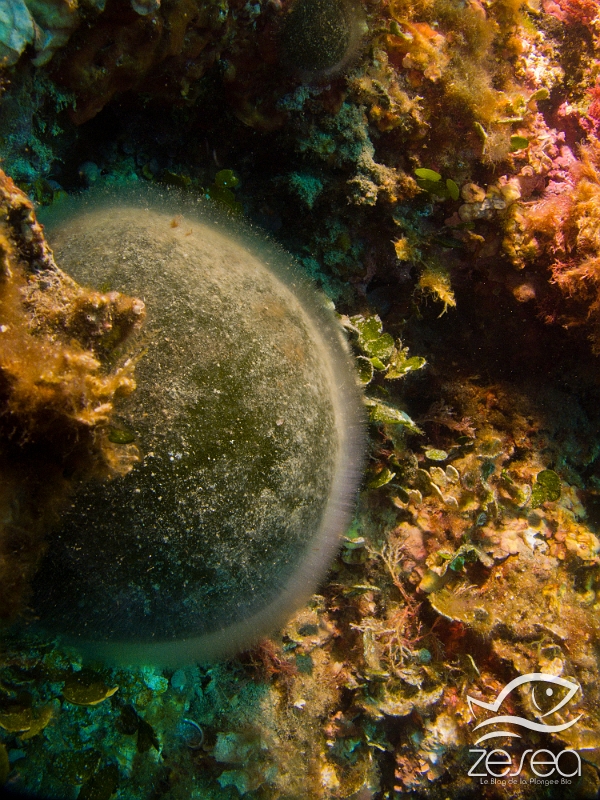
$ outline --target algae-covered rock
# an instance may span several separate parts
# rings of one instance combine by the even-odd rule
[[[36,52],[34,63],[38,65],[46,64],[52,57],[55,51],[66,43],[79,24],[78,0],[6,0],[0,8],[0,59],[9,65],[15,64],[27,47],[33,45]],[[92,1],[90,5],[103,5],[100,0]]]
[[[33,21],[24,0],[8,0],[0,10],[0,57],[8,64],[14,64],[27,45],[32,44],[34,37],[34,30]]]
[[[109,483],[89,483],[79,488],[54,537],[36,584],[35,607],[45,626],[82,640],[115,643],[113,653],[127,659],[142,654],[174,661],[231,649],[279,621],[312,590],[328,564],[345,523],[344,507],[356,487],[360,408],[354,375],[349,366],[340,328],[324,304],[294,275],[283,253],[242,232],[237,220],[233,232],[201,215],[197,207],[182,208],[170,195],[98,196],[98,203],[82,204],[64,212],[49,225],[52,246],[63,267],[84,283],[122,291],[138,291],[149,311],[143,332],[132,347],[139,387],[123,404],[115,427],[133,434],[142,459],[129,475]]]
[[[144,303],[116,292],[108,294],[86,291],[57,267],[28,197],[0,170],[0,620],[10,621],[22,610],[29,592],[29,582],[43,550],[44,534],[70,491],[72,480],[126,473],[138,457],[135,444],[117,447],[107,437],[107,428],[117,398],[135,389],[134,362],[120,357],[118,347],[144,319]]]

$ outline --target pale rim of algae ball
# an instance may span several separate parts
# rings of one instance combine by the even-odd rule
[[[235,217],[222,216],[203,202],[142,184],[115,190],[99,189],[59,206],[42,217],[57,263],[81,284],[126,292],[144,300],[148,317],[126,354],[136,358],[136,390],[122,402],[106,433],[111,442],[137,445],[142,458],[128,474],[105,483],[79,485],[57,528],[50,533],[48,551],[34,581],[32,607],[41,629],[58,634],[85,653],[118,663],[153,663],[168,666],[223,657],[243,649],[281,625],[314,592],[329,567],[347,526],[362,472],[365,433],[360,392],[345,336],[326,300],[303,278],[290,256]]]

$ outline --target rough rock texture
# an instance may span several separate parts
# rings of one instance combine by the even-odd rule
[[[6,0],[0,11],[0,61],[9,66],[15,64],[26,48],[32,45],[35,50],[34,64],[38,66],[48,63],[56,50],[65,45],[80,22],[80,15],[78,11],[78,0]],[[92,1],[90,5],[98,7],[101,2]]]
[[[53,67],[57,80],[77,96],[77,105],[72,115],[74,122],[80,124],[93,117],[119,92],[139,90],[184,101],[193,90],[193,85],[218,58],[234,21],[215,3],[200,4],[190,0],[174,0],[143,14],[120,0],[109,0],[102,14],[81,28],[62,57]]]

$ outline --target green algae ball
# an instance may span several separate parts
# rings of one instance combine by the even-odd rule
[[[44,222],[58,264],[81,284],[124,292],[144,300],[148,317],[141,331],[128,346],[138,359],[135,391],[121,402],[110,429],[133,436],[142,458],[125,477],[77,486],[70,506],[50,536],[48,550],[34,585],[33,608],[43,629],[60,634],[95,655],[125,663],[148,661],[167,665],[223,656],[245,647],[281,623],[308,598],[326,572],[346,526],[361,471],[363,435],[360,395],[342,331],[326,303],[299,275],[287,254],[233,220],[220,218],[202,204],[149,189],[94,195],[60,208]]]
[[[352,0],[295,0],[290,5],[284,20],[280,40],[283,63],[290,69],[298,74],[301,79],[308,81],[326,82],[340,74],[350,65],[360,49],[361,39],[366,29],[360,5]]]

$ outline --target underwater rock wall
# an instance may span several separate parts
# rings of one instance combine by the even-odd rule
[[[178,670],[82,668],[77,658],[44,641],[3,642],[0,677],[7,690],[0,701],[0,777],[45,794],[94,796],[282,800],[381,800],[396,797],[596,798],[600,784],[599,658],[600,526],[598,195],[600,20],[593,0],[496,1],[404,0],[360,3],[365,30],[345,70],[324,81],[290,69],[279,36],[292,3],[166,3],[142,15],[127,3],[92,12],[45,68],[30,69],[28,52],[3,76],[5,109],[11,104],[11,122],[0,122],[5,168],[18,167],[23,186],[42,204],[96,182],[150,181],[202,195],[269,230],[336,303],[352,342],[368,401],[370,447],[367,473],[356,516],[326,583],[282,631],[233,661]],[[538,672],[570,680],[580,687],[574,701],[545,719],[571,727],[499,741],[524,782],[484,786],[468,774],[482,709],[467,698],[490,702],[516,677]],[[581,772],[568,785],[544,786],[523,754],[542,748],[546,756],[573,747],[582,758]],[[508,698],[507,713],[543,723],[529,686],[521,686]]]

